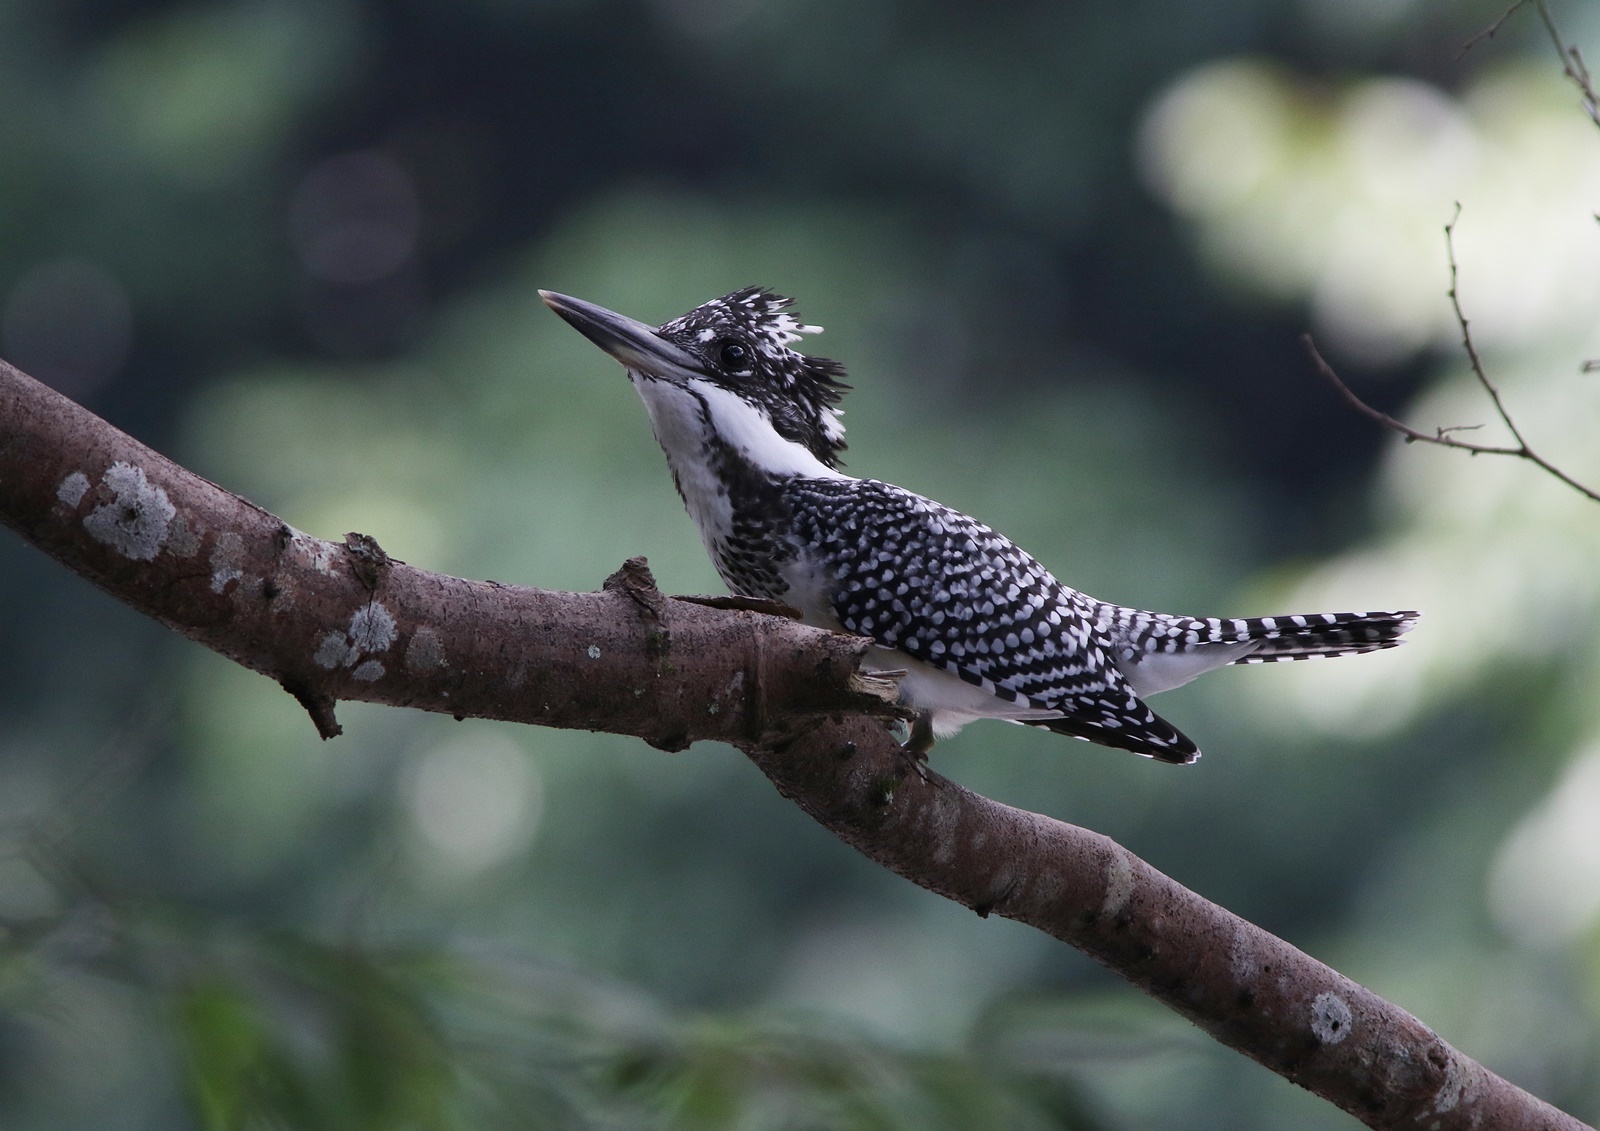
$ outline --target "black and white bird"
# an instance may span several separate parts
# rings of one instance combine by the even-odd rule
[[[722,579],[735,594],[778,599],[797,607],[811,624],[875,639],[866,666],[900,673],[901,698],[917,715],[907,747],[919,755],[975,718],[1009,719],[1178,764],[1199,758],[1196,745],[1142,701],[1224,665],[1345,655],[1394,647],[1419,618],[1415,611],[1325,613],[1243,619],[1211,619],[1155,613],[1105,603],[1064,585],[1020,547],[975,519],[897,486],[840,472],[842,365],[794,350],[802,335],[819,332],[790,313],[791,299],[747,287],[655,328],[572,297],[541,290],[546,305],[624,366],[646,409],[678,490]]]

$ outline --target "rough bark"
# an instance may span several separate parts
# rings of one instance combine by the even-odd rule
[[[391,560],[370,537],[351,533],[342,544],[315,538],[163,457],[14,369],[0,365],[0,522],[112,595],[199,643],[278,681],[308,709],[324,738],[339,733],[332,706],[336,700],[360,700],[445,713],[634,735],[671,750],[703,738],[736,741],[761,734],[767,712],[807,715],[830,711],[893,713],[883,691],[855,671],[866,642],[753,611],[728,611],[658,594],[641,561],[627,564],[597,593],[558,592],[449,577]]]
[[[1225,1043],[1377,1128],[1572,1130],[1584,1125],[1517,1088],[1453,1048],[1414,1017],[1284,942],[1190,891],[1101,835],[985,799],[909,762],[884,725],[891,688],[858,672],[863,641],[805,627],[785,617],[660,595],[639,559],[624,565],[598,594],[553,592],[442,576],[395,561],[363,535],[333,544],[293,530],[276,517],[168,460],[0,361],[0,522],[119,599],[204,645],[277,680],[305,705],[325,738],[339,732],[332,709],[343,698],[440,712],[634,735],[666,750],[713,738],[738,745],[787,797],[845,842],[913,882],[975,910],[1025,922],[1079,948]]]

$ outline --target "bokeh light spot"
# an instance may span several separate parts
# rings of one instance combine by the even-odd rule
[[[417,762],[409,779],[406,798],[412,823],[432,857],[430,861],[448,871],[475,874],[505,861],[531,843],[542,811],[543,793],[541,778],[523,750],[510,739],[487,733],[451,740],[426,752]]]
[[[113,377],[126,361],[132,342],[133,318],[129,300],[118,281],[96,264],[72,257],[45,262],[24,275],[6,297],[0,319],[0,342],[9,361],[70,397],[81,399],[93,393]]]
[[[1551,947],[1572,943],[1600,918],[1600,747],[1591,748],[1572,763],[1550,794],[1524,817],[1504,841],[1491,864],[1488,880],[1488,903],[1496,923],[1511,937],[1530,946]]]
[[[305,174],[295,190],[291,204],[289,225],[292,244],[307,273],[334,283],[367,283],[388,277],[406,263],[415,250],[420,230],[421,210],[416,190],[407,172],[391,156],[374,150],[339,155],[322,161]]]

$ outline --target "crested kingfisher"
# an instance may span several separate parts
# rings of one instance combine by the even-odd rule
[[[800,608],[806,623],[873,639],[864,667],[898,672],[901,700],[916,713],[906,748],[919,755],[976,718],[1002,718],[1178,764],[1198,759],[1197,745],[1143,702],[1219,666],[1338,656],[1391,648],[1419,620],[1415,611],[1317,613],[1242,619],[1201,618],[1144,611],[1103,602],[1063,584],[1011,540],[969,516],[889,483],[849,476],[839,469],[844,443],[838,403],[846,387],[841,364],[795,350],[803,335],[821,332],[795,318],[790,299],[754,286],[714,299],[656,328],[565,294],[539,291],[547,306],[622,365],[643,401],[677,489],[721,578],[735,594],[778,599]]]

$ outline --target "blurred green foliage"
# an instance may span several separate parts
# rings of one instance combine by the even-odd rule
[[[622,374],[536,302],[547,286],[653,321],[750,282],[787,292],[828,333],[807,345],[850,366],[848,465],[980,515],[1097,597],[1200,614],[1415,605],[1429,614],[1411,647],[1353,662],[1223,672],[1162,702],[1208,754],[1184,771],[998,724],[975,726],[935,752],[940,770],[991,796],[1088,825],[1412,1010],[1473,1056],[1588,1120],[1600,1115],[1600,798],[1594,511],[1516,466],[1394,450],[1313,384],[1292,342],[1309,319],[1345,373],[1426,425],[1489,417],[1451,352],[1440,227],[1461,198],[1463,291],[1517,409],[1573,470],[1596,478],[1593,392],[1568,375],[1594,342],[1600,149],[1531,19],[1456,57],[1502,4],[1272,0],[1122,5],[568,0],[372,4],[286,0],[0,3],[0,341],[4,355],[198,470],[322,537],[358,529],[422,567],[547,587],[588,588],[639,552],[673,592],[719,589]],[[914,890],[830,840],[727,748],[664,755],[627,740],[341,706],[346,736],[325,745],[278,687],[165,634],[10,539],[0,550],[0,1001],[0,1124],[7,1128],[1335,1128],[1353,1121],[1203,1037],[1049,939]],[[1600,43],[1597,8],[1553,6],[1575,44]]]

